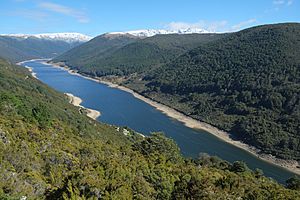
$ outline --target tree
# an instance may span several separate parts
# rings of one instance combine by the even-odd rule
[[[287,188],[295,190],[300,190],[300,178],[299,176],[295,176],[290,178],[286,181],[286,184]]]
[[[236,172],[244,172],[248,170],[249,170],[245,162],[241,161],[235,161],[232,166],[231,169],[231,171]]]

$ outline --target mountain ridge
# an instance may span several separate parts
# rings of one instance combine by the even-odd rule
[[[250,28],[231,34],[220,40],[212,42],[189,51],[167,64],[151,72],[145,72],[140,81],[136,80],[128,81],[130,87],[136,88],[135,84],[145,85],[145,89],[139,86],[138,90],[145,95],[153,98],[179,110],[194,118],[204,121],[230,133],[235,138],[243,141],[260,149],[263,153],[270,154],[283,159],[289,159],[300,160],[299,109],[299,91],[300,87],[299,83],[300,71],[299,65],[300,61],[299,57],[300,23],[282,23],[277,24],[258,26]]]
[[[119,34],[128,34],[133,35],[139,37],[151,37],[157,35],[177,34],[192,34],[196,33],[200,34],[205,33],[214,33],[216,32],[211,32],[203,29],[197,28],[188,28],[184,29],[171,30],[165,29],[144,29],[128,31],[114,32],[109,32],[105,34],[112,34],[110,35]]]
[[[71,32],[64,32],[62,33],[50,33],[32,34],[0,34],[0,36],[13,37],[21,39],[35,38],[49,40],[60,41],[64,41],[69,43],[80,42],[85,42],[93,38],[90,36],[79,33]]]
[[[221,34],[207,33],[199,34],[195,33],[191,34],[160,34],[149,37],[139,37],[126,33],[122,34],[116,33],[117,34],[106,35],[108,34],[101,35],[84,44],[72,49],[69,51],[53,59],[54,62],[64,62],[68,65],[82,72],[87,73],[91,72],[99,75],[97,76],[106,75],[115,75],[113,74],[126,75],[139,71],[139,72],[145,68],[153,68],[157,66],[168,62],[185,52],[202,44],[225,36],[227,34]],[[110,44],[114,44],[110,49],[108,45],[105,51],[103,47]],[[127,43],[122,43],[125,39],[131,41]],[[113,47],[117,44],[117,48]]]
[[[11,35],[5,34],[0,35],[0,57],[7,59],[13,62],[18,62],[31,59],[42,58],[51,58],[56,56],[68,50],[85,42],[89,38],[80,34],[66,33],[64,34],[38,34],[37,36],[22,34],[15,34]]]

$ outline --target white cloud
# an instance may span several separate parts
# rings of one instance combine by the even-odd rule
[[[20,10],[14,11],[8,13],[8,15],[15,16],[19,16],[27,18],[36,20],[37,21],[43,21],[49,17],[47,13],[41,11],[33,10],[24,9]]]
[[[166,29],[167,28],[171,30],[185,29],[190,28],[202,28],[202,24],[200,23],[194,23],[178,22],[170,22],[170,23],[166,25]]]
[[[166,28],[170,30],[186,29],[191,28],[197,28],[204,29],[209,31],[222,32],[227,24],[227,22],[226,20],[210,22],[203,20],[200,21],[192,23],[184,22],[171,22],[165,25],[165,29]]]
[[[287,3],[288,7],[289,6],[293,4],[293,0],[288,0]]]
[[[285,5],[289,6],[293,4],[293,0],[274,0],[273,3],[274,5],[278,6]]]
[[[248,26],[249,26],[255,23],[256,21],[257,23],[257,20],[253,18],[254,19],[251,19],[244,21],[241,22],[232,26],[231,29],[233,31],[237,31],[247,27]]]
[[[231,25],[225,20],[210,22],[203,20],[193,23],[181,22],[172,22],[165,25],[165,28],[170,30],[174,30],[192,28],[199,28],[204,29],[208,31],[215,32],[229,32],[238,31],[248,27],[255,24],[257,21],[257,19],[253,18],[245,21],[243,21],[233,25]]]
[[[76,18],[78,22],[83,23],[87,23],[89,22],[89,18],[86,16],[84,12],[68,7],[62,5],[49,2],[43,2],[38,5],[39,7],[44,9],[50,11],[58,13],[72,17]]]
[[[276,0],[272,2],[274,3],[272,4],[279,5],[285,4],[285,0]]]
[[[283,8],[291,6],[294,2],[294,0],[275,0],[272,2],[273,6],[274,7],[265,10],[264,13],[267,14],[277,12],[281,10]]]

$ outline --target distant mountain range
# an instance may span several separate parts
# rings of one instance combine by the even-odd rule
[[[25,39],[32,38],[49,40],[54,41],[62,41],[70,43],[79,42],[85,42],[91,39],[92,39],[92,37],[79,33],[45,33],[43,34],[1,34],[0,36],[15,37],[13,38]]]
[[[19,39],[25,39],[32,38],[48,40],[55,41],[62,41],[70,43],[79,42],[86,42],[92,39],[93,37],[84,34],[72,32],[67,32],[65,33],[53,33],[31,34],[0,34],[0,36],[11,37]],[[151,37],[155,35],[177,34],[181,34],[206,33],[212,33],[208,31],[203,29],[197,28],[188,28],[186,29],[171,30],[157,29],[145,29],[129,31],[119,32],[109,32],[104,34],[107,35],[124,35],[129,34],[133,36],[140,37]]]
[[[171,34],[182,34],[205,33],[212,33],[208,31],[203,29],[197,28],[187,28],[187,29],[169,30],[157,29],[159,30],[153,29],[148,29],[138,30],[123,32],[111,32],[106,34],[129,34],[138,37],[151,37],[155,35],[162,35]]]
[[[92,37],[79,33],[44,33],[42,34],[0,34],[0,57],[7,59],[14,62],[20,61],[28,59],[41,58],[49,58],[58,56],[63,53],[71,49],[92,39]],[[106,33],[95,38],[92,44],[98,44],[97,49],[90,48],[91,51],[87,51],[88,54],[92,52],[93,56],[87,55],[86,58],[93,57],[99,54],[99,51],[94,51],[101,49],[107,50],[106,48],[114,47],[109,51],[111,52],[116,49],[136,40],[154,36],[157,35],[167,35],[174,34],[181,35],[185,34],[202,33],[209,33],[208,31],[201,29],[190,29],[170,30],[156,30],[152,29],[138,30],[123,32],[112,32]],[[116,38],[117,39],[106,44],[97,41],[101,36],[100,40],[104,40]],[[122,35],[123,37],[119,37]]]
[[[64,62],[68,65],[72,66],[83,73],[100,76],[107,75],[128,75],[132,73],[145,71],[144,70],[156,67],[168,62],[189,50],[211,41],[225,36],[227,34],[215,34],[211,33],[201,34],[160,34],[150,37],[139,37],[125,32],[121,34],[113,33],[100,35],[82,45],[76,47],[64,53],[53,60],[55,62]]]
[[[91,40],[64,53],[53,60],[56,62],[64,62],[67,64],[75,67],[82,72],[90,73],[93,70],[98,76],[116,74],[123,75],[138,71],[165,63],[171,60],[190,49],[197,47],[203,43],[220,38],[225,34],[208,33],[208,31],[201,29],[191,29],[169,30],[159,30],[150,29],[146,30],[138,30],[123,32],[110,32],[96,37]]]
[[[0,57],[15,62],[21,61],[29,59],[40,58],[49,58],[57,56],[66,51],[91,39],[91,37],[78,33],[51,33],[49,34],[37,34],[33,35],[23,34],[4,34],[0,35]]]

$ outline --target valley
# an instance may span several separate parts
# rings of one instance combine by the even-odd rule
[[[156,101],[156,100],[143,95],[143,94],[133,90],[127,87],[121,83],[125,82],[122,78],[110,77],[95,77],[83,76],[75,71],[70,69],[68,66],[63,63],[53,63],[52,61],[49,63],[55,67],[59,67],[64,70],[67,70],[71,74],[100,83],[102,83],[112,88],[116,88],[122,90],[131,94],[136,98],[141,100],[154,107],[168,116],[177,120],[181,122],[186,126],[190,128],[203,130],[213,135],[230,144],[247,151],[254,155],[258,158],[279,166],[284,168],[296,174],[300,174],[300,168],[299,163],[295,160],[290,160],[277,158],[269,154],[264,154],[258,149],[252,146],[246,144],[238,140],[232,138],[230,133],[223,131],[211,125],[201,121],[194,119],[183,113],[170,107]],[[243,156],[239,160],[245,159]],[[224,158],[223,156],[220,157]]]
[[[288,159],[299,160],[298,152],[300,138],[298,134],[299,124],[299,72],[297,54],[298,34],[299,24],[283,24],[269,25],[251,28],[240,32],[224,35],[203,35],[199,36],[202,43],[199,47],[190,51],[186,49],[187,53],[183,54],[177,58],[158,62],[156,57],[149,57],[140,61],[138,56],[131,50],[132,46],[140,44],[140,41],[122,47],[126,53],[119,54],[117,49],[110,57],[117,56],[110,61],[131,57],[127,67],[125,60],[121,64],[115,63],[112,68],[104,61],[105,68],[101,66],[102,60],[97,60],[98,64],[91,69],[87,63],[87,67],[80,67],[69,65],[71,69],[90,77],[96,77],[128,87],[142,95],[161,103],[197,120],[203,121],[229,133],[234,140],[240,140],[259,149],[263,154],[271,154],[281,159]],[[163,39],[168,44],[172,44],[173,35],[169,35],[170,41]],[[53,60],[55,62],[64,60],[63,55]],[[134,68],[130,63],[136,62],[139,68]],[[150,37],[142,40],[155,40]],[[159,53],[160,56],[165,54],[170,55],[169,53]],[[142,50],[146,45],[138,47]],[[138,53],[145,54],[140,49]],[[152,64],[145,64],[145,60]],[[193,37],[185,34],[184,37]],[[269,50],[272,45],[273,51]],[[273,82],[268,81],[272,78]],[[265,57],[269,59],[261,59]]]
[[[149,200],[153,199],[224,200],[238,199],[242,200],[300,200],[300,27],[299,2],[291,0],[227,2],[223,3],[211,1],[131,1],[103,1],[5,0],[1,2],[0,65],[0,200],[105,200],[122,199]]]

